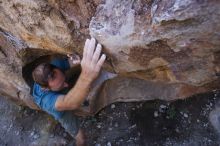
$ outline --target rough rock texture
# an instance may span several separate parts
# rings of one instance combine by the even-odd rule
[[[109,81],[101,88],[100,94],[95,97],[100,98],[91,104],[96,111],[108,104],[117,101],[133,101],[157,99],[170,100],[187,97],[193,94],[205,92],[219,87],[218,75],[220,71],[220,24],[220,2],[216,0],[138,0],[123,0],[119,1],[115,0],[70,0],[66,1],[56,0],[40,0],[36,1],[32,0],[0,0],[0,39],[1,43],[0,54],[0,92],[19,101],[21,100],[30,106],[34,107],[31,101],[30,88],[23,78],[25,66],[41,56],[59,53],[64,54],[75,51],[82,54],[82,50],[85,39],[90,35],[96,38],[104,47],[104,52],[108,55],[108,59],[105,65],[104,69],[120,74],[120,76]],[[98,101],[100,107],[94,107]]]
[[[68,140],[70,136],[68,136],[64,129],[47,114],[43,112],[29,109],[29,108],[18,106],[15,104],[3,98],[0,98],[0,124],[1,128],[0,135],[0,145],[2,146],[9,145],[11,146],[15,145],[24,146],[62,146],[66,145],[71,142]]]
[[[219,132],[219,115],[219,111],[214,108],[219,108],[219,104],[217,104],[220,98],[220,91],[216,91],[205,94],[200,94],[187,99],[170,102],[158,100],[144,102],[124,103],[115,103],[108,106],[93,117],[88,117],[82,121],[82,126],[86,133],[88,138],[88,146],[109,146],[110,144],[114,146],[173,146],[219,146],[220,142],[220,136],[212,126],[216,127]],[[74,146],[73,141],[68,134],[64,132],[63,128],[49,117],[46,113],[15,105],[1,97],[0,100],[0,146],[12,146],[16,145],[25,146]],[[208,116],[211,117],[209,122]]]

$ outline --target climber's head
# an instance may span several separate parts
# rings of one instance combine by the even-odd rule
[[[62,89],[66,86],[67,83],[65,81],[65,75],[60,69],[53,65],[48,63],[42,63],[35,68],[32,73],[33,80],[44,88],[47,88],[53,91],[58,91]]]

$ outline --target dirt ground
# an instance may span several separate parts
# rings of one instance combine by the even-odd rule
[[[209,121],[209,114],[216,106],[220,97],[220,91],[214,91],[209,93],[197,95],[184,100],[180,100],[172,102],[167,102],[158,100],[139,103],[115,103],[105,108],[93,117],[89,117],[82,119],[82,126],[87,134],[88,142],[88,146],[147,146],[156,145],[173,146],[214,146],[220,145],[219,136]],[[3,146],[27,146],[32,145],[37,146],[42,145],[73,145],[74,141],[64,130],[60,125],[44,112],[30,110],[30,109],[18,106],[0,97],[0,145]]]

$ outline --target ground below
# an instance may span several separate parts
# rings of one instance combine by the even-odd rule
[[[184,100],[180,100],[172,102],[159,101],[159,100],[137,103],[116,103],[109,106],[102,110],[95,116],[82,119],[82,126],[85,130],[87,134],[89,146],[149,146],[153,145],[176,146],[202,146],[211,146],[220,145],[218,132],[213,127],[209,119],[209,113],[219,107],[220,93],[219,91],[214,91],[209,93],[197,95]],[[4,98],[0,98],[0,145],[3,146],[22,146],[57,145],[72,145],[73,140],[64,130],[64,129],[49,116],[43,112],[30,110],[30,109],[15,105]]]

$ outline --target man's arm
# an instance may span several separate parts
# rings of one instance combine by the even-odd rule
[[[99,43],[96,47],[96,50],[95,47],[95,39],[93,38],[90,40],[87,39],[84,47],[83,56],[81,63],[82,71],[79,78],[76,83],[74,87],[65,95],[63,95],[59,96],[55,104],[55,108],[59,111],[68,110],[73,110],[79,108],[87,96],[89,92],[90,87],[92,83],[97,77],[106,58],[107,57],[103,54],[100,58],[101,50],[101,46]]]

